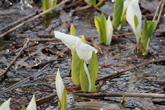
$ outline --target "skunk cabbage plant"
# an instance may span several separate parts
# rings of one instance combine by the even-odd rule
[[[73,84],[77,85],[81,85],[81,87],[82,91],[86,91],[91,92],[94,90],[95,81],[98,73],[98,64],[97,55],[96,57],[97,50],[93,47],[85,43],[85,39],[83,35],[81,39],[80,38],[70,35],[65,34],[60,32],[55,31],[55,37],[61,40],[67,47],[71,49],[72,53],[72,66],[71,64],[72,70],[72,76]],[[89,68],[87,68],[87,62],[90,60]]]
[[[58,103],[60,110],[66,110],[67,108],[67,94],[66,89],[63,83],[62,79],[60,75],[59,69],[58,68],[56,79],[56,88],[57,94],[59,101],[58,99]]]
[[[140,0],[133,0],[129,3],[126,14],[126,18],[127,22],[131,25],[132,28],[134,33],[135,33],[137,44],[139,43],[141,35],[141,22],[142,16],[140,8],[138,2]]]
[[[102,12],[101,16],[101,20],[99,17],[95,17],[95,20],[94,20],[96,28],[97,28],[99,35],[99,40],[101,44],[102,44],[102,43],[106,45],[110,45],[112,37],[113,32],[113,28],[112,23],[110,19],[110,15],[107,20],[106,22],[106,18],[104,14]]]
[[[27,108],[25,109],[28,110],[37,110],[35,98],[35,96],[34,94]],[[11,98],[10,98],[0,106],[0,110],[10,110],[10,105],[9,107],[10,103]],[[25,110],[24,107],[20,110]]]
[[[154,30],[156,25],[156,21],[147,21],[145,18],[145,22],[143,28],[143,32],[142,33],[140,42],[139,47],[140,52],[144,55],[147,55],[148,54],[148,50],[152,36]]]

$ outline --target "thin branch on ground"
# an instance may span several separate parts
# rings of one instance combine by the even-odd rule
[[[162,14],[165,1],[163,0],[161,0],[162,2],[161,6],[158,17],[156,25],[154,31],[156,29],[160,19],[161,15]]]
[[[147,62],[144,62],[140,64],[138,64],[132,67],[126,69],[113,74],[109,75],[96,79],[97,82],[102,80],[109,79],[113,79],[113,78],[121,75],[125,73],[124,72],[137,68],[141,66],[142,66],[152,63],[158,62],[165,61],[165,58],[161,58],[163,59],[151,60]]]
[[[58,7],[59,7],[69,1],[70,0],[67,0],[63,1],[59,4],[58,4],[55,6],[37,15],[32,18],[29,18],[31,19],[24,21],[26,22],[21,23],[13,28],[4,33],[0,35],[0,39],[1,38],[5,36],[11,32],[26,24],[27,23],[32,21],[47,13],[50,11],[51,11],[57,8]]]
[[[122,91],[121,93],[114,92],[110,92],[112,93],[73,93],[73,94],[85,97],[95,97],[93,98],[100,97],[122,97],[123,95]],[[161,94],[149,93],[129,93],[125,92],[124,95],[125,93],[125,97],[135,97],[150,98],[165,98],[165,94]]]
[[[156,20],[156,17],[159,9],[162,2],[162,0],[161,0],[158,5],[154,16],[153,21]]]
[[[29,81],[33,79],[43,73],[41,72],[46,69],[46,68],[52,64],[52,62],[47,64],[40,70],[40,71],[24,79],[20,81],[15,84],[14,84],[11,86],[1,91],[0,90],[0,95],[5,93],[6,92],[7,92],[16,88]],[[62,50],[56,55],[57,56],[53,59],[57,58],[56,59],[60,56],[64,54],[68,49],[69,48],[66,48]]]
[[[0,78],[1,77],[6,74],[9,69],[14,63],[21,54],[24,49],[25,49],[29,42],[29,38],[27,38],[27,40],[25,44],[22,48],[17,55],[13,60],[2,74],[0,74]]]

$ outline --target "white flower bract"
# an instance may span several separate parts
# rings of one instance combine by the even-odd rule
[[[36,101],[35,100],[35,96],[34,94],[27,108],[25,109],[28,110],[37,110]]]
[[[81,43],[81,39],[77,37],[70,35],[65,34],[57,31],[54,32],[56,38],[62,40],[62,41],[67,47],[71,49],[72,52],[74,49],[75,49],[79,58],[85,60],[86,62],[91,59],[92,55],[92,53],[94,50],[96,54],[97,52],[97,50],[93,47],[89,45],[82,42]]]
[[[141,22],[142,16],[140,8],[138,2],[140,0],[132,0],[128,6],[127,12],[126,13],[126,17],[127,21],[131,26],[136,36],[137,43],[139,43],[139,40],[141,36]],[[139,23],[136,29],[134,19],[135,14],[137,16],[138,22]]]
[[[56,87],[57,95],[59,99],[60,103],[62,103],[62,98],[64,87],[64,85],[62,79],[60,75],[59,69],[58,69],[56,77]]]
[[[10,110],[10,102],[11,98],[8,99],[8,100],[3,103],[0,107],[0,110]]]
[[[112,39],[113,29],[112,23],[110,19],[110,16],[109,16],[106,22],[107,22],[107,34],[106,35],[107,39],[106,43],[107,41],[107,45],[110,45]]]

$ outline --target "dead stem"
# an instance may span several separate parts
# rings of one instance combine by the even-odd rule
[[[13,84],[13,85],[9,87],[4,90],[0,91],[0,95],[11,90],[16,88],[25,83],[32,79],[33,79],[43,73],[41,72],[44,70],[54,62],[50,62],[44,66],[40,71],[24,79],[20,81],[15,84]],[[56,55],[57,56],[53,59],[55,60],[56,59],[63,54],[69,49],[67,48],[66,48],[62,50]]]
[[[138,64],[133,67],[128,68],[122,71],[120,71],[116,73],[109,75],[105,76],[101,78],[96,79],[97,82],[101,80],[110,79],[112,79],[113,78],[121,75],[125,73],[123,72],[127,72],[126,71],[134,69],[139,67],[142,66],[152,63],[163,61],[165,61],[165,58],[161,58],[163,59],[151,60],[147,62],[146,61],[140,64]]]
[[[37,15],[32,18],[29,19],[24,22],[19,24],[19,25],[16,26],[4,33],[0,35],[0,39],[1,38],[5,36],[11,32],[26,24],[27,23],[32,21],[47,13],[50,11],[51,11],[57,8],[58,7],[59,7],[64,4],[68,1],[70,0],[65,0],[63,1],[59,4],[58,4],[55,6]]]
[[[17,59],[21,54],[24,49],[25,49],[29,42],[29,38],[28,37],[26,42],[22,48],[17,55],[13,60],[2,74],[0,74],[0,78],[1,77],[6,74],[9,69]]]
[[[93,98],[100,97],[122,97],[123,93],[120,93],[112,92],[110,93],[73,93],[73,94],[81,96],[90,97],[95,97]],[[129,93],[125,92],[124,95],[125,93],[125,97],[136,97],[151,98],[165,98],[165,94],[161,94],[149,93]]]

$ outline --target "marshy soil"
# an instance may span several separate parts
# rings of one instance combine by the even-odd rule
[[[76,11],[88,4],[83,3],[73,7],[65,8],[69,5],[75,2],[74,0],[59,7],[54,11],[55,15],[49,20],[44,20],[44,15],[31,22],[29,22],[12,32],[0,39],[0,74],[3,73],[26,43],[28,37],[30,40],[28,44],[21,53],[21,54],[9,69],[6,74],[0,77],[0,103],[2,103],[11,97],[11,110],[19,110],[22,105],[26,105],[31,99],[33,94],[35,94],[37,100],[56,93],[55,80],[57,69],[59,68],[64,83],[66,87],[72,87],[73,85],[70,72],[71,60],[71,52],[61,41],[54,38],[54,31],[59,31],[70,34],[69,28],[72,23],[75,27],[77,36],[80,37],[83,35],[87,38],[87,43],[98,48],[98,54],[99,67],[98,78],[100,78],[134,66],[143,62],[153,60],[165,58],[165,33],[161,32],[157,33],[153,33],[153,35],[149,49],[149,55],[147,56],[140,55],[135,52],[136,46],[135,35],[128,35],[117,37],[113,37],[112,42],[110,46],[101,45],[99,44],[98,33],[94,25],[94,17],[99,16],[100,18],[101,13],[93,8],[86,10]],[[127,71],[120,76],[112,79],[107,79],[99,92],[102,93],[118,92],[139,93],[150,93],[165,94],[165,62],[161,61],[162,62],[152,63]],[[67,104],[68,110],[97,110],[101,109],[108,110],[122,110],[161,110],[165,109],[165,99],[157,98],[133,98],[125,97],[125,109],[120,104],[122,98],[109,97],[99,98],[95,97],[91,98],[77,96],[68,91],[67,100]],[[38,11],[42,10],[42,4],[40,0],[34,2],[33,4],[29,2],[21,5],[19,1],[12,0],[10,1],[0,2],[0,34],[6,32],[10,29],[39,13]],[[143,24],[145,16],[149,20],[153,19],[157,7],[159,3],[159,0],[149,1],[150,0],[140,1],[140,5],[143,15]],[[58,100],[56,94],[53,97],[38,103],[37,110],[54,110],[58,109]],[[113,17],[113,11],[114,3],[107,1],[99,8]],[[132,33],[132,29],[127,22],[122,31],[114,31],[113,35]],[[158,24],[156,31],[161,31],[165,30],[164,10]],[[34,74],[38,74],[36,76],[28,77]],[[29,16],[29,18],[23,19],[25,16]],[[27,78],[29,78],[25,81],[22,81]],[[32,6],[31,9],[28,4]],[[15,21],[20,20],[19,23]],[[24,82],[19,84],[20,81]],[[9,24],[13,23],[13,25]],[[41,73],[37,72],[41,71]]]

